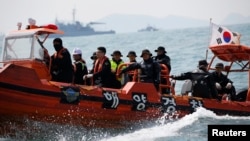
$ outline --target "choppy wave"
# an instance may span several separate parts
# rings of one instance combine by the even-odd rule
[[[165,140],[172,141],[193,141],[197,140],[198,141],[207,140],[207,125],[212,124],[241,124],[250,123],[250,117],[246,117],[222,116],[218,116],[214,113],[211,111],[207,110],[203,108],[198,108],[197,111],[182,118],[176,121],[167,123],[165,124],[152,127],[139,130],[132,133],[121,135],[114,137],[104,139],[101,141],[167,141]]]
[[[23,119],[24,123],[20,127],[20,123],[3,123],[6,125],[5,134],[0,140],[17,141],[15,140],[22,141],[60,141],[167,141],[207,141],[207,126],[211,124],[243,124],[250,123],[250,117],[234,116],[219,116],[209,110],[202,108],[198,108],[197,111],[191,114],[187,115],[180,119],[169,121],[164,117],[161,118],[157,121],[148,125],[144,128],[133,128],[124,130],[110,129],[93,129],[95,128],[88,129],[80,126],[60,125],[29,120]]]

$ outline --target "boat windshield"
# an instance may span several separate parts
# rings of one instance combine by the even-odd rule
[[[34,35],[26,35],[28,36],[14,37],[9,37],[5,38],[5,40],[2,57],[2,61],[4,62],[7,61],[18,60],[35,59],[33,58],[42,59],[43,57],[43,50],[40,44],[36,39]]]

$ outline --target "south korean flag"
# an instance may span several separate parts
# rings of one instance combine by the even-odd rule
[[[240,37],[241,35],[239,33],[233,32],[226,28],[226,27],[215,25],[217,24],[211,23],[212,30],[212,34],[210,42],[210,46],[222,45],[229,44],[240,44]]]

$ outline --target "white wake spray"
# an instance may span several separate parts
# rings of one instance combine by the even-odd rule
[[[237,117],[225,115],[226,116],[218,116],[213,112],[204,108],[200,107],[202,108],[198,108],[197,111],[191,114],[187,115],[180,119],[173,122],[168,122],[168,123],[149,128],[146,128],[135,131],[135,132],[123,135],[118,135],[118,136],[105,139],[101,140],[104,141],[151,141],[158,138],[169,137],[174,136],[178,136],[180,128],[181,129],[182,129],[187,126],[192,125],[192,124],[200,119],[207,118],[215,119],[219,120],[230,119],[245,119],[250,120],[250,117]],[[164,118],[160,119],[163,120],[163,119]]]

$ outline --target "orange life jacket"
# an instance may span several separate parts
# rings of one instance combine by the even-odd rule
[[[102,68],[104,61],[106,61],[108,59],[105,55],[104,57],[99,59],[99,57],[95,62],[94,69],[94,73],[99,72],[103,69]]]
[[[54,54],[54,58],[61,58],[62,54],[62,52],[67,48],[62,48],[59,52],[55,52]]]

